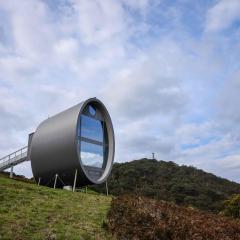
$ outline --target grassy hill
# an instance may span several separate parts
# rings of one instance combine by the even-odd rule
[[[117,238],[118,239],[153,239],[176,240],[186,239],[191,240],[202,239],[215,240],[240,240],[240,221],[193,209],[192,206],[217,212],[221,209],[222,202],[232,194],[240,192],[240,185],[191,167],[179,166],[171,162],[144,159],[136,161],[114,165],[113,171],[108,182],[110,192],[119,195],[131,192],[131,196],[122,196],[113,199],[104,195],[92,194],[77,192],[73,193],[69,191],[38,186],[31,181],[15,176],[18,180],[9,179],[6,175],[0,174],[0,239],[31,240],[78,239],[82,240],[93,239],[100,240]],[[93,187],[101,192],[105,192],[105,185]],[[157,199],[162,199],[167,201],[158,201],[141,196],[146,196]],[[191,207],[180,207],[168,201]]]
[[[222,209],[223,201],[230,197],[233,193],[240,193],[240,184],[235,183],[195,168],[186,166],[180,166],[172,162],[159,161],[148,159],[143,159],[124,163],[115,163],[110,177],[108,183],[110,193],[114,195],[120,195],[124,193],[133,193],[151,198],[173,202],[179,205],[196,207],[200,209],[211,211],[217,213]],[[105,184],[97,186],[93,186],[95,190],[101,192],[105,192]]]
[[[105,221],[107,212],[110,206],[111,198],[106,196],[89,194],[78,192],[73,193],[65,190],[53,189],[38,186],[34,184],[13,180],[0,175],[0,239],[30,240],[45,239],[53,240],[54,239],[66,239],[70,240],[75,239],[113,239],[105,231],[102,227],[104,221]]]

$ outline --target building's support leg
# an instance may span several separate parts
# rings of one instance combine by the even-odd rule
[[[73,192],[75,192],[76,185],[77,177],[77,170],[76,168],[75,174],[73,188]]]
[[[54,190],[56,187],[56,186],[58,174],[55,175],[54,186]]]
[[[39,177],[38,182],[38,186],[39,186],[41,181],[41,177]]]
[[[85,192],[86,194],[88,189],[86,185],[85,190]]]
[[[108,184],[106,179],[106,194],[108,197]]]
[[[13,166],[11,166],[10,174],[10,178],[13,178]]]

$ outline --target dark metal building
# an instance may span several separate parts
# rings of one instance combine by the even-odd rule
[[[105,181],[110,173],[114,158],[115,144],[114,133],[111,119],[107,110],[103,103],[96,98],[91,98],[56,115],[47,119],[40,124],[31,139],[30,147],[29,151],[33,174],[36,181],[42,185],[53,186],[54,179],[58,176],[56,185],[59,187],[66,185],[73,186],[74,180],[76,186],[81,186],[91,184],[98,184]]]

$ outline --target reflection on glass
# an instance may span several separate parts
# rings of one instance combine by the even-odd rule
[[[96,141],[103,142],[103,130],[102,123],[100,120],[94,119],[85,115],[82,115],[81,118],[81,136],[89,139],[96,140]]]
[[[103,162],[103,146],[98,145],[82,141],[81,142],[81,158],[83,165],[95,167],[102,168]]]
[[[91,115],[94,116],[96,115],[96,110],[93,106],[89,105],[88,110]]]

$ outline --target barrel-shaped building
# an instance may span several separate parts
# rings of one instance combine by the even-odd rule
[[[69,186],[73,186],[74,182],[77,188],[78,187],[90,184],[98,184],[105,181],[110,173],[114,158],[115,145],[114,132],[110,116],[106,108],[102,102],[96,98],[91,98],[85,101],[43,121],[38,127],[32,138],[29,151],[33,174],[36,181],[42,185],[53,186],[53,182],[57,179],[56,187]]]

